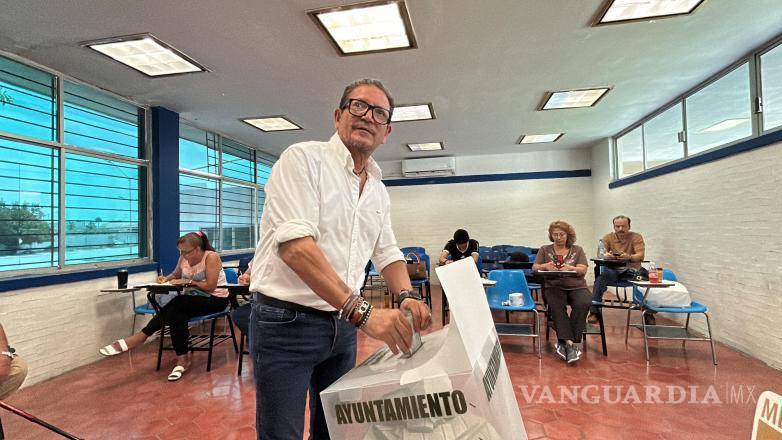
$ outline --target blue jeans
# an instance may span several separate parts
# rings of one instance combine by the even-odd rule
[[[347,322],[337,320],[335,315],[308,313],[254,302],[250,316],[250,343],[254,364],[254,374],[256,386],[256,427],[258,440],[302,440],[303,434],[305,405],[308,391],[310,398],[310,439],[328,439],[329,436],[319,393],[355,366],[356,354],[356,328]]]
[[[602,302],[603,295],[609,285],[616,285],[619,279],[620,272],[612,268],[603,266],[601,269],[601,273],[595,280],[592,293],[592,301]],[[591,306],[590,311],[594,314],[599,313],[598,307]]]

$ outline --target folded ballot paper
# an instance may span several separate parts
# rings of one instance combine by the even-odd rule
[[[423,336],[421,348],[408,358],[392,354],[387,347],[381,348],[321,393],[321,397],[331,437],[341,439],[413,440],[475,440],[511,440],[527,438],[504,358],[480,278],[473,259],[468,258],[436,269],[450,306],[451,324],[440,330]]]

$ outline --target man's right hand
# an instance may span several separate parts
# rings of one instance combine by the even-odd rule
[[[392,353],[397,354],[400,352],[409,353],[411,349],[413,330],[406,319],[403,313],[398,309],[387,309],[373,308],[370,317],[362,329],[366,333],[373,338],[381,340],[387,344]]]

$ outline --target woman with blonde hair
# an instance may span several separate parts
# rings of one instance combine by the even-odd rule
[[[591,295],[587,288],[585,277],[588,267],[587,258],[582,247],[575,245],[576,235],[574,228],[564,221],[558,220],[551,223],[548,228],[549,240],[553,243],[540,247],[533,267],[533,271],[575,271],[575,276],[547,277],[545,281],[545,297],[558,339],[556,353],[570,364],[580,359],[581,353],[580,343],[586,324],[586,318],[591,302]],[[571,308],[570,316],[566,311],[569,304]]]
[[[225,310],[229,303],[229,293],[227,289],[217,289],[216,285],[226,285],[226,279],[220,258],[210,244],[205,233],[199,231],[186,234],[177,240],[177,245],[180,255],[176,268],[170,275],[158,277],[158,282],[185,286],[184,293],[175,297],[165,305],[160,310],[141,331],[128,338],[119,340],[98,350],[102,355],[110,356],[122,353],[143,344],[149,337],[162,328],[164,322],[170,326],[171,338],[177,357],[177,364],[167,378],[170,382],[178,380],[191,364],[187,356],[189,336],[188,321],[194,317],[215,313]]]

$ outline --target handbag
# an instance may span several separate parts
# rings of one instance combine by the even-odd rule
[[[421,260],[418,254],[414,253],[410,253],[405,256],[407,270],[410,280],[424,280],[428,279],[428,275],[426,267],[426,263]],[[412,255],[415,259],[411,258]]]
[[[648,270],[643,267],[639,268],[628,268],[620,274],[619,279],[623,280],[638,281],[649,281],[649,274]]]

